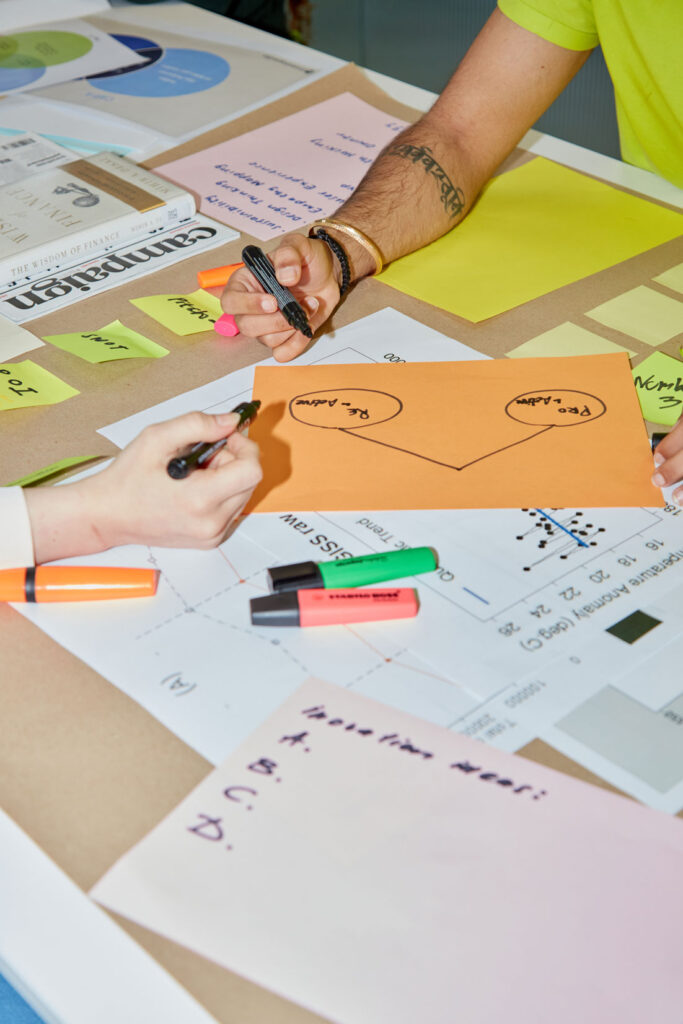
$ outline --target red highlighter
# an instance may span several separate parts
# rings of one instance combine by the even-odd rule
[[[0,570],[0,601],[15,602],[62,602],[102,600],[151,596],[156,593],[159,571],[153,569],[92,566],[39,566],[34,567]]]
[[[416,591],[411,588],[363,589],[353,588],[337,589],[305,589],[280,593],[250,600],[251,624],[265,626],[310,626],[354,623],[412,617],[416,615],[419,608]]]

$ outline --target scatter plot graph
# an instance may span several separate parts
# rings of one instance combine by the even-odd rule
[[[439,596],[482,622],[493,620],[516,605],[539,600],[538,594],[550,587],[555,593],[566,586],[578,573],[581,583],[575,588],[585,594],[597,556],[607,556],[614,578],[625,571],[616,561],[632,540],[635,551],[663,521],[659,511],[644,509],[585,509],[526,508],[517,510],[458,510],[420,515],[422,534],[410,530],[407,520],[401,520],[397,513],[382,515],[381,521],[393,534],[408,540],[413,545],[426,536],[439,554],[440,566],[453,572],[453,576],[445,572],[431,579],[422,579],[422,586],[435,590]]]
[[[520,510],[529,516],[530,526],[517,536],[517,540],[535,545],[536,557],[531,559],[522,567],[525,573],[531,572],[534,568],[550,559],[556,559],[562,563],[574,558],[585,558],[591,548],[597,547],[601,534],[605,534],[607,528],[595,524],[585,512],[578,510],[570,513],[562,509],[545,510],[537,508]]]

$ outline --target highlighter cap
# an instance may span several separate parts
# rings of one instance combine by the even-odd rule
[[[250,600],[251,621],[253,625],[270,626],[300,626],[300,620],[299,603],[296,591],[272,594],[264,597],[255,598]]]
[[[302,589],[319,588],[325,585],[318,565],[312,561],[308,561],[269,568],[267,572],[270,588],[276,594]]]

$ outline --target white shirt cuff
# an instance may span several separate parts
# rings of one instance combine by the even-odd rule
[[[0,568],[19,568],[34,565],[34,552],[30,521],[23,489],[17,485],[13,487],[0,487]]]

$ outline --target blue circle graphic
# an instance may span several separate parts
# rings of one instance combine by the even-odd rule
[[[230,73],[230,64],[220,56],[198,50],[179,48],[168,48],[160,59],[154,60],[141,68],[131,68],[129,72],[104,78],[90,79],[91,85],[108,92],[131,96],[146,97],[176,97],[204,91],[224,81]]]
[[[159,60],[163,55],[163,49],[153,41],[146,38],[116,33],[111,33],[112,37],[135,52],[138,58],[144,58],[145,64],[137,63],[90,76],[87,76],[89,81],[97,80],[141,70],[146,66]]]
[[[30,68],[6,68],[0,67],[0,92],[8,91],[30,85],[39,80],[45,73],[45,66]]]

